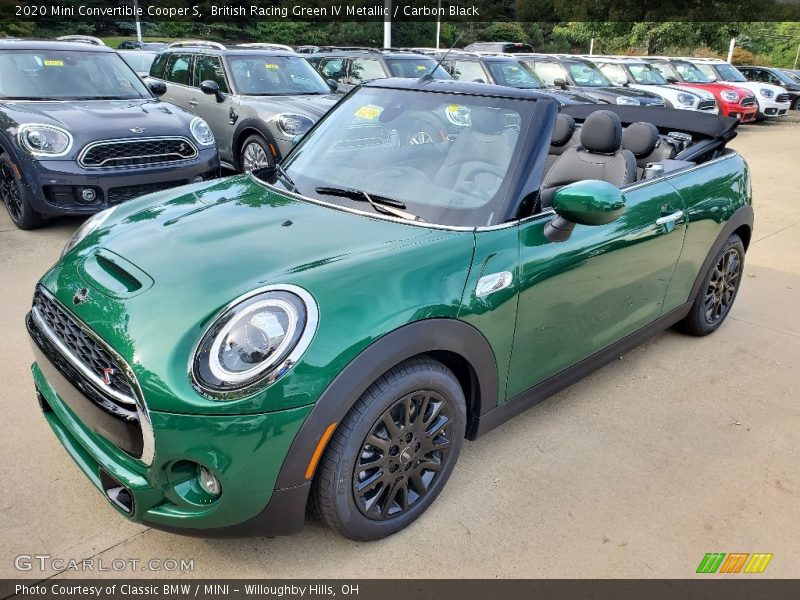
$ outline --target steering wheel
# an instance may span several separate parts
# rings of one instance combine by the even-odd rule
[[[384,177],[397,178],[420,177],[426,181],[430,181],[430,177],[423,171],[411,165],[404,165],[402,166],[395,166],[385,168],[372,172],[372,176],[367,178],[370,179]]]
[[[484,163],[471,166],[462,177],[461,181],[455,186],[455,191],[463,192],[479,198],[485,198],[493,194],[496,189],[490,192],[475,186],[475,180],[476,176],[482,173],[486,173],[495,176],[501,181],[506,177],[506,171],[494,165]]]

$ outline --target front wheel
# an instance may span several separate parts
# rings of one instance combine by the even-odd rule
[[[240,155],[240,162],[241,170],[246,173],[256,170],[273,166],[275,161],[269,149],[268,142],[260,135],[254,134],[247,137],[243,144]]]
[[[381,376],[358,400],[339,425],[328,446],[312,485],[312,499],[318,514],[326,524],[351,539],[364,541],[380,539],[397,532],[414,522],[433,502],[445,485],[455,465],[463,443],[466,419],[466,404],[463,391],[454,374],[438,361],[423,357],[408,360]]]
[[[688,315],[678,324],[679,328],[685,332],[697,336],[708,335],[720,327],[729,313],[734,302],[743,276],[744,256],[745,252],[743,243],[740,237],[735,234],[729,237],[716,256],[705,277]]]
[[[18,228],[25,230],[37,229],[45,223],[42,215],[34,210],[27,196],[20,176],[18,167],[13,163],[7,154],[1,154],[0,159],[0,197],[5,205],[11,219]]]

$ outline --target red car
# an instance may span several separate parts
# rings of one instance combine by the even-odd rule
[[[758,105],[754,93],[750,90],[732,85],[714,82],[707,77],[703,72],[690,62],[679,59],[658,58],[647,60],[670,83],[680,83],[686,86],[701,88],[713,94],[717,101],[721,115],[738,118],[740,122],[755,121]]]

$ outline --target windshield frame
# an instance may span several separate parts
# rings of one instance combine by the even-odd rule
[[[243,53],[227,54],[221,57],[225,65],[226,75],[226,79],[233,95],[260,98],[264,98],[284,96],[319,96],[331,94],[331,90],[324,77],[317,71],[315,67],[304,58],[303,55],[291,56],[281,54],[279,55],[267,52],[248,51],[247,53]],[[252,93],[246,92],[241,89],[240,83],[237,79],[231,61],[237,59],[269,59],[292,60],[299,60],[303,61],[313,74],[318,77],[322,85],[319,91],[294,92],[290,91],[271,93]]]
[[[72,102],[95,101],[128,101],[153,100],[155,97],[149,88],[141,79],[136,71],[115,51],[84,49],[78,50],[22,48],[9,48],[1,50],[0,54],[26,54],[31,55],[42,54],[53,55],[66,53],[97,56],[108,55],[111,61],[117,60],[122,67],[130,72],[133,91],[137,94],[125,97],[79,96],[66,96],[62,97],[42,95],[38,97],[8,96],[0,96],[0,101],[37,102]]]
[[[363,209],[360,203],[346,203],[336,199],[322,198],[304,191],[289,190],[279,177],[275,177],[270,181],[258,177],[256,173],[249,174],[252,180],[300,200],[376,219],[387,220],[412,226],[453,231],[480,231],[513,226],[522,220],[540,216],[536,215],[519,216],[520,206],[525,197],[539,190],[543,175],[544,163],[549,147],[550,132],[547,125],[554,121],[558,108],[558,103],[547,96],[529,99],[502,95],[474,93],[449,90],[443,91],[396,87],[382,83],[377,85],[361,85],[356,87],[336,106],[326,113],[290,151],[281,163],[287,165],[287,172],[294,179],[290,171],[292,159],[314,136],[316,130],[345,106],[345,100],[357,94],[360,89],[369,88],[424,94],[437,94],[442,96],[474,98],[500,98],[506,101],[531,102],[532,108],[524,130],[520,134],[518,145],[509,162],[508,170],[512,174],[500,186],[506,188],[502,199],[496,203],[496,209],[491,223],[479,225],[463,225],[429,221],[413,221]],[[415,212],[415,206],[408,206],[409,211]],[[551,117],[548,121],[548,112],[552,112]]]
[[[562,64],[571,79],[575,82],[574,84],[579,87],[599,88],[604,87],[613,87],[614,85],[611,81],[601,70],[601,69],[592,63],[587,61],[564,61]],[[572,71],[573,67],[580,68],[588,68],[598,75],[605,83],[592,84],[590,83],[582,83],[575,77],[575,73]]]
[[[644,62],[638,62],[634,63],[625,63],[624,66],[635,84],[640,85],[649,85],[658,86],[669,85],[666,80],[657,69],[648,63]],[[653,82],[642,80],[635,75],[634,68],[640,68],[644,71],[652,71],[656,76],[662,80],[662,82]]]

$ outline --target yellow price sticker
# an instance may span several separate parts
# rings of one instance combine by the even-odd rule
[[[420,71],[424,71],[427,70],[427,66],[423,65],[417,65],[416,68],[416,70]]]
[[[44,65],[50,67],[59,67],[64,66],[64,62],[61,60],[44,60]]]
[[[280,68],[279,65],[270,63],[266,64],[265,63],[265,67],[270,70],[277,70]]]
[[[370,105],[365,105],[358,109],[354,114],[358,117],[370,120],[373,120],[379,116],[382,112],[382,108]]]

